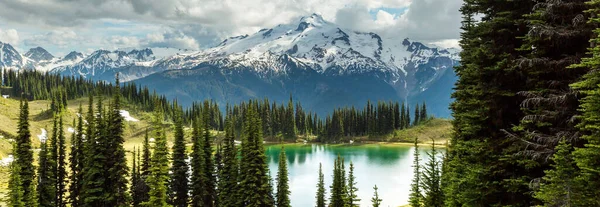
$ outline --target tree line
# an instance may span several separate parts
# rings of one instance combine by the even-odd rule
[[[380,101],[376,103],[368,101],[363,109],[352,107],[339,108],[324,117],[320,117],[315,113],[304,109],[299,101],[294,101],[291,95],[288,102],[279,104],[266,98],[259,100],[250,100],[257,103],[257,112],[261,119],[265,140],[294,142],[299,137],[306,138],[316,136],[318,141],[328,143],[348,141],[357,136],[367,136],[375,138],[391,133],[395,130],[400,130],[421,124],[431,118],[427,111],[426,103],[416,104],[413,112],[407,103],[391,102]],[[152,111],[161,106],[165,119],[174,120],[176,116],[176,106],[180,105],[177,100],[168,101],[166,97],[150,91],[147,87],[141,87],[133,83],[118,83],[119,87],[112,83],[88,80],[81,77],[64,76],[57,74],[25,70],[20,71],[4,70],[2,74],[2,84],[7,87],[3,92],[15,97],[21,97],[30,100],[51,100],[48,113],[52,114],[60,111],[59,107],[67,108],[68,100],[85,97],[91,94],[98,96],[112,96],[117,92],[121,94],[122,101],[131,107],[146,111]],[[234,117],[234,127],[236,140],[240,138],[243,126],[243,117],[250,106],[249,102],[243,102],[233,105],[228,104],[222,109],[213,99],[192,103],[190,107],[184,109],[182,117],[184,124],[192,124],[194,118],[203,114],[204,110],[208,110],[208,123],[211,129],[223,131],[225,123],[225,115],[222,110],[232,112],[228,114]]]
[[[600,118],[600,92],[600,71],[599,27],[600,0],[540,1],[519,0],[511,1],[469,0],[464,2],[461,11],[463,18],[460,44],[462,48],[460,65],[455,70],[459,78],[452,96],[456,100],[452,104],[454,132],[443,171],[442,181],[444,192],[444,203],[439,206],[600,206]]]
[[[47,139],[42,141],[37,170],[34,166],[33,151],[28,119],[28,100],[21,100],[18,128],[18,133],[13,150],[15,161],[11,163],[8,202],[10,206],[44,206],[48,207],[65,206],[182,206],[290,206],[286,152],[281,149],[279,166],[275,186],[268,169],[263,141],[263,127],[259,111],[259,101],[249,101],[242,120],[241,146],[235,144],[235,117],[232,109],[226,111],[227,115],[224,121],[225,138],[217,142],[211,131],[211,103],[207,100],[202,107],[206,109],[193,118],[191,138],[185,138],[182,106],[174,105],[174,121],[173,146],[168,149],[166,129],[163,107],[154,107],[152,126],[146,130],[142,147],[126,152],[123,146],[124,119],[120,114],[122,99],[117,78],[116,91],[106,106],[102,96],[89,95],[86,114],[80,104],[78,111],[79,116],[73,121],[76,128],[68,145],[66,144],[62,105],[54,113],[52,134]],[[350,163],[349,174],[345,173],[344,160],[338,157],[335,166],[329,206],[358,206],[356,179],[354,175],[354,165]],[[320,168],[316,206],[325,206],[325,191],[323,174]],[[381,202],[376,187],[372,206],[378,206]],[[126,154],[133,153],[133,164],[131,168],[127,165]],[[189,142],[192,146],[189,154],[185,147]],[[71,147],[68,154],[66,146]],[[155,139],[151,143],[150,136]]]

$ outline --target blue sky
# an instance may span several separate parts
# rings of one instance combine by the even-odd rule
[[[253,33],[261,29],[291,22],[303,16],[315,13],[321,14],[326,20],[336,23],[341,27],[361,32],[374,32],[385,38],[408,38],[450,47],[455,46],[459,37],[460,17],[458,10],[463,0],[277,0],[143,0],[76,0],[72,1],[56,0],[2,0],[0,4],[0,41],[9,43],[23,52],[33,47],[40,46],[59,56],[74,50],[88,53],[98,49],[104,49],[156,47],[168,47],[198,50],[212,46],[228,37]]]

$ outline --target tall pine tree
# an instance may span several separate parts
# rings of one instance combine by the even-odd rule
[[[357,194],[358,190],[356,178],[354,175],[354,166],[352,162],[350,162],[349,172],[348,176],[347,185],[347,204],[352,207],[359,206],[358,202],[362,199],[359,199]]]
[[[415,138],[414,143],[414,157],[413,166],[414,170],[412,183],[411,184],[411,188],[409,198],[409,202],[411,206],[412,207],[418,207],[422,206],[423,196],[421,192],[421,183],[420,156],[419,151],[418,140],[419,139]]]
[[[188,176],[189,167],[186,162],[187,158],[183,128],[183,113],[180,107],[176,106],[175,122],[174,129],[174,143],[172,149],[173,153],[172,157],[171,176],[170,180],[171,204],[175,207],[186,207],[188,204],[188,181],[189,183]]]
[[[35,170],[33,164],[33,156],[31,140],[31,134],[29,130],[29,111],[28,102],[25,100],[21,100],[17,134],[15,140],[16,144],[14,149],[14,161],[19,168],[19,175],[21,186],[23,192],[22,201],[26,206],[36,206],[35,195],[35,185],[34,181],[35,177]]]
[[[111,105],[109,107],[107,125],[106,139],[102,139],[107,143],[103,144],[105,148],[104,151],[106,159],[105,166],[106,171],[105,176],[105,189],[106,197],[105,199],[106,205],[113,206],[128,206],[131,201],[131,198],[127,190],[127,186],[128,168],[126,158],[126,153],[123,145],[125,141],[123,133],[124,131],[124,119],[121,115],[121,92],[119,78],[117,73]]]
[[[9,166],[10,171],[10,175],[8,183],[8,200],[6,200],[11,207],[25,207],[25,205],[23,197],[22,181],[20,177],[20,167],[16,162],[12,162]],[[15,155],[14,151],[17,149],[15,144],[13,144],[13,155],[14,153]]]
[[[83,137],[84,133],[83,128],[83,109],[80,103],[78,111],[78,116],[76,124],[76,128],[71,139],[70,165],[70,173],[69,198],[69,202],[72,207],[76,207],[80,206],[80,202],[79,195],[81,192],[82,187],[83,175],[82,170],[84,162],[84,141]]]
[[[282,145],[281,151],[279,157],[279,163],[277,177],[277,186],[276,203],[278,207],[290,207],[291,205],[289,196],[290,194],[289,187],[289,183],[287,167],[287,159],[285,151],[285,149]]]
[[[325,207],[326,205],[326,198],[325,200],[326,194],[324,179],[324,176],[322,170],[322,165],[320,162],[319,167],[319,178],[317,186],[316,203],[316,207]]]
[[[167,202],[167,187],[169,168],[169,157],[166,136],[163,127],[163,122],[164,116],[161,107],[156,107],[154,114],[153,127],[155,139],[155,144],[151,159],[150,170],[149,168],[150,173],[146,180],[147,183],[150,188],[149,195],[149,201],[142,203],[142,206],[151,207],[165,207],[170,206]]]
[[[238,153],[235,146],[235,134],[233,126],[233,121],[230,116],[227,117],[225,128],[225,137],[223,141],[223,154],[222,169],[220,170],[218,186],[219,191],[219,202],[220,206],[225,207],[235,207],[239,206],[239,197],[237,196],[238,188],[238,176],[239,172],[238,163]]]
[[[527,34],[527,23],[522,16],[531,13],[534,2],[527,0],[501,1],[479,0],[464,1],[461,11],[463,18],[460,44],[462,48],[460,65],[455,68],[458,78],[452,97],[456,99],[451,106],[454,118],[452,122],[454,130],[452,137],[444,175],[445,206],[514,206],[529,205],[532,200],[529,187],[513,180],[522,178],[524,172],[512,158],[514,150],[509,147],[515,142],[506,139],[506,133],[502,131],[519,124],[522,114],[520,110],[521,97],[515,95],[523,89],[523,84],[516,84],[526,80],[517,66],[517,59],[528,52],[519,50],[524,41],[521,37]]]
[[[256,104],[255,106],[253,102],[246,112],[245,117],[244,130],[244,134],[242,142],[242,158],[240,168],[241,175],[240,178],[240,197],[243,206],[256,207],[267,207],[274,206],[274,199],[271,197],[272,193],[270,182],[270,177],[268,173],[268,167],[266,161],[266,157],[263,146],[262,127],[260,118],[258,117]],[[252,191],[244,190],[246,189],[253,189]]]

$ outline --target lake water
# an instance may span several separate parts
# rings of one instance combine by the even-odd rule
[[[407,204],[410,187],[413,176],[413,167],[412,167],[414,147],[394,145],[359,145],[355,146],[343,145],[318,145],[314,144],[298,145],[284,145],[288,161],[288,166],[292,207],[308,207],[315,206],[316,187],[318,180],[319,163],[322,163],[327,194],[325,199],[329,200],[329,194],[332,178],[334,161],[338,154],[345,159],[346,173],[348,173],[349,163],[353,162],[355,169],[354,173],[358,184],[358,194],[361,206],[371,206],[371,199],[374,192],[373,187],[377,185],[380,198],[383,199],[381,206],[390,206],[395,207]],[[266,150],[270,170],[274,180],[276,176],[281,145],[268,145]],[[425,161],[426,148],[420,148],[421,162]]]

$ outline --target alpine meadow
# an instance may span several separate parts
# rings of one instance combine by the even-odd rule
[[[600,0],[363,0],[313,1],[257,0],[237,1],[192,0],[124,1],[0,0],[0,206],[19,207],[380,207],[530,207],[600,207]]]

